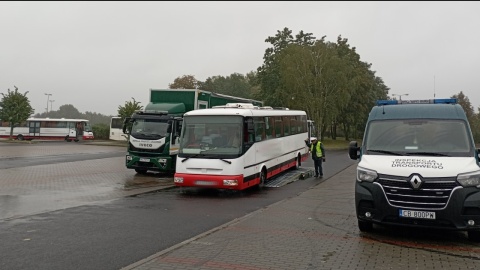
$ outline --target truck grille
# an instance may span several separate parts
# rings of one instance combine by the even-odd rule
[[[129,150],[132,151],[143,153],[153,153],[157,155],[160,153],[162,153],[164,151],[165,145],[162,145],[160,148],[156,149],[143,149],[134,147],[133,144],[129,143]]]
[[[419,189],[414,189],[410,183],[411,177],[402,177],[386,175],[380,175],[377,183],[381,185],[388,201],[392,205],[397,207],[414,209],[437,210],[445,208],[449,200],[454,189],[461,187],[457,182],[455,177],[441,178],[422,178],[422,184]]]

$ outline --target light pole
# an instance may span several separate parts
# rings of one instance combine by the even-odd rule
[[[50,111],[52,111],[52,103],[56,100],[50,100]]]
[[[53,94],[47,93],[44,94],[47,95],[47,100],[46,113],[48,113],[48,109],[49,97]]]
[[[403,96],[407,96],[410,94],[406,93],[408,94],[392,94],[392,98],[394,96],[399,96],[399,101],[403,100],[400,98]]]

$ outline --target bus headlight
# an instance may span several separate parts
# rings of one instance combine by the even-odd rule
[[[464,187],[471,187],[475,186],[478,188],[480,188],[480,171],[476,171],[474,172],[459,174],[457,177],[457,181]]]
[[[357,181],[361,182],[363,181],[368,182],[372,182],[376,179],[378,175],[377,175],[376,171],[365,169],[361,167],[358,167],[357,170]]]
[[[226,186],[238,186],[238,181],[236,180],[232,180],[227,179],[223,180],[223,185]]]
[[[132,156],[128,155],[127,154],[126,159],[127,161],[131,161],[132,160]]]
[[[183,183],[184,179],[183,177],[174,177],[174,183]]]

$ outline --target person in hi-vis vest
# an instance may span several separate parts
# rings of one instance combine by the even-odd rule
[[[315,138],[314,138],[310,144],[308,141],[309,140],[305,140],[306,145],[310,148],[310,151],[312,155],[312,158],[314,162],[315,173],[315,177],[323,177],[323,172],[322,163],[326,161],[325,154],[325,150],[323,144]]]

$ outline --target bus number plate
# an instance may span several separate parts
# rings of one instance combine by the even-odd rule
[[[429,219],[436,219],[435,212],[421,211],[408,210],[404,210],[400,209],[399,212],[399,216],[402,217],[410,218]]]
[[[215,182],[211,181],[198,180],[194,183],[196,183],[196,185],[201,186],[210,186],[215,185]]]
[[[140,162],[150,162],[150,159],[146,158],[140,158]]]

